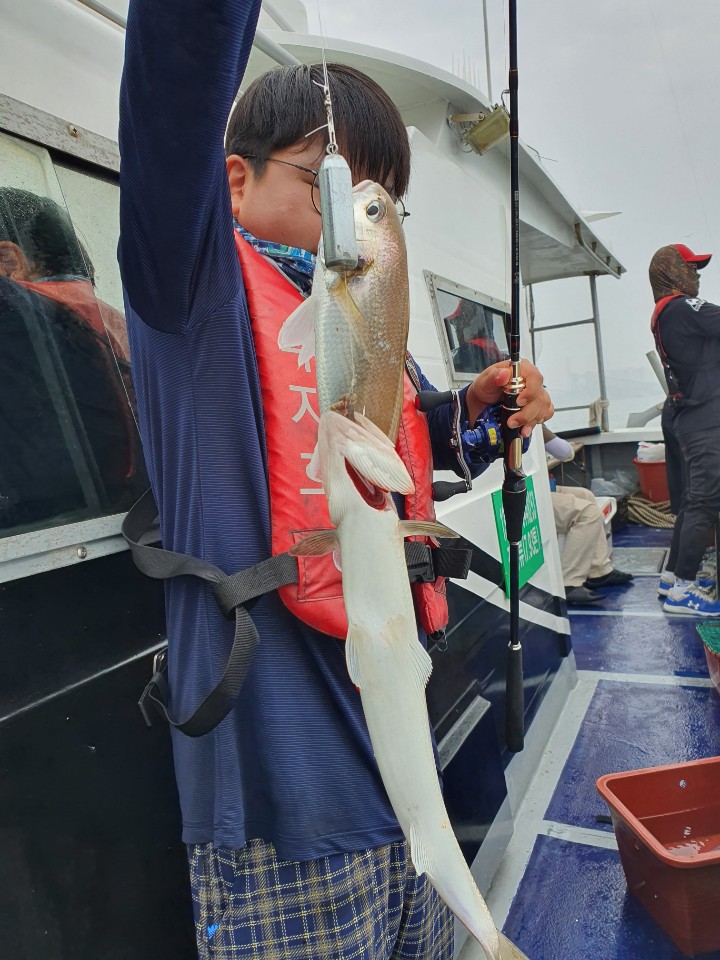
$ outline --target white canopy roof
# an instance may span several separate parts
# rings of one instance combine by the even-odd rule
[[[521,192],[521,267],[525,284],[595,273],[619,276],[626,270],[560,190],[533,152],[521,143],[520,150]],[[347,41],[325,40],[326,59],[355,67],[375,79],[395,102],[408,125],[417,125],[418,108],[436,104],[435,116],[444,122],[449,108],[452,113],[487,112],[491,107],[480,92],[465,81],[435,66],[397,53]],[[278,31],[266,31],[266,35],[303,63],[312,63],[320,60],[323,41],[321,37]],[[254,47],[247,70],[244,86],[277,64]],[[509,154],[508,141],[492,149]],[[552,210],[552,229],[548,225],[547,206]]]

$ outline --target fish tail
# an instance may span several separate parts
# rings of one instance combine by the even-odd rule
[[[500,944],[500,960],[529,960],[521,950],[501,933],[498,932]]]
[[[472,934],[468,934],[467,938],[456,959],[457,960],[528,960],[525,954],[498,930],[499,946],[498,951],[493,951],[486,945],[482,945]]]

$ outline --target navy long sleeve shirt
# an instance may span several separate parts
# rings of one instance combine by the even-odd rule
[[[265,560],[270,555],[270,516],[261,396],[245,293],[235,245],[223,148],[224,128],[248,58],[261,0],[130,0],[121,99],[121,232],[119,252],[140,425],[147,467],[159,508],[164,547],[205,559],[229,573]],[[289,614],[275,593],[259,600],[252,611],[261,641],[238,704],[216,730],[197,740],[172,731],[185,841],[240,849],[252,837],[274,842],[281,859],[299,860],[391,842],[402,837],[377,771],[358,695],[347,676],[343,643],[312,631]],[[178,578],[165,585],[172,711],[179,719],[189,716],[221,677],[232,644],[233,626],[223,618],[208,587],[192,578]],[[432,416],[431,427],[437,466],[453,468],[449,408],[442,408]]]

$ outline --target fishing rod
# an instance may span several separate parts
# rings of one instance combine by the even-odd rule
[[[502,486],[502,500],[509,551],[508,595],[510,611],[510,624],[507,660],[505,710],[505,740],[509,752],[520,752],[524,746],[524,702],[522,650],[519,634],[519,583],[520,549],[526,500],[526,477],[522,467],[523,440],[519,427],[508,427],[508,420],[521,411],[516,399],[526,385],[520,373],[520,280],[519,235],[519,135],[518,112],[517,25],[516,0],[509,0],[510,180],[511,250],[512,269],[510,318],[506,326],[511,370],[511,376],[504,390],[501,419],[503,443],[504,480]],[[461,436],[459,428],[459,402],[457,390],[442,392],[422,391],[418,396],[417,405],[424,413],[448,402],[454,405],[457,439]],[[467,491],[471,488],[470,476],[461,451],[457,449],[458,458],[464,477],[462,481],[433,483],[433,496],[436,502]]]
[[[526,479],[522,466],[522,437],[519,428],[510,428],[507,421],[521,410],[516,399],[526,384],[520,373],[520,339],[519,160],[517,25],[517,0],[509,0],[509,31],[510,156],[511,268],[512,272],[511,295],[511,309],[507,332],[511,366],[511,377],[505,389],[502,410],[502,428],[504,448],[504,479],[502,487],[502,499],[509,550],[509,580],[510,632],[507,661],[505,719],[506,745],[511,752],[520,752],[524,745],[524,703],[522,649],[519,634],[519,583],[520,547],[526,500]]]

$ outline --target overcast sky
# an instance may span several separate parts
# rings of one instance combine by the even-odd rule
[[[546,168],[573,203],[582,210],[622,210],[622,216],[592,225],[629,270],[622,280],[602,279],[598,284],[611,407],[611,426],[624,426],[627,409],[641,409],[663,398],[644,355],[653,346],[648,327],[652,304],[646,268],[653,251],[665,243],[683,242],[698,252],[718,251],[720,200],[717,169],[720,144],[717,103],[720,90],[720,0],[518,0],[520,138],[541,152]],[[483,92],[486,86],[481,0],[363,0],[363,4],[319,0],[327,37],[341,37],[400,51],[450,70],[463,56],[474,61]],[[557,391],[568,362],[557,355],[569,353],[574,375],[592,368],[591,337],[582,327],[580,332],[545,335],[538,362]],[[565,281],[535,287],[539,323],[581,318],[591,313],[584,282]],[[503,0],[488,0],[494,100],[507,83]],[[700,295],[717,303],[720,299],[720,255],[704,272]],[[317,0],[306,0],[311,33],[317,29]],[[593,399],[595,388],[589,384],[577,403]],[[639,392],[637,404],[622,397]]]

